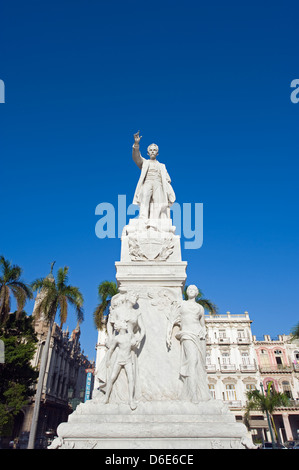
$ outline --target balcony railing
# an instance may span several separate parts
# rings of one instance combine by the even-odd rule
[[[236,372],[236,365],[234,364],[220,364],[220,368],[222,372]]]
[[[257,368],[256,364],[239,364],[238,366],[235,364],[219,364],[218,366],[218,370],[220,369],[221,372],[235,372],[238,370],[244,373],[251,372],[256,372]],[[215,364],[206,364],[206,371],[209,373],[215,373],[217,370],[217,365]]]
[[[225,400],[224,403],[230,408],[242,408],[242,401],[240,400]]]
[[[230,344],[231,340],[230,342],[230,338],[222,337],[223,338],[218,338],[218,343],[221,344]]]
[[[240,344],[249,344],[251,343],[251,339],[248,337],[238,337],[237,339],[237,343]]]
[[[255,372],[257,369],[256,365],[254,364],[240,364],[240,371],[243,372]]]
[[[216,372],[216,365],[214,364],[207,364],[206,366],[206,370],[209,374],[210,373]]]
[[[293,371],[293,367],[291,366],[286,366],[278,364],[274,364],[272,365],[268,365],[260,366],[260,370],[262,373],[279,372],[291,372]]]

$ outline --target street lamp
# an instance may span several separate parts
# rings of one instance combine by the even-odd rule
[[[276,448],[276,443],[273,434],[273,432],[271,424],[268,410],[266,408],[266,413],[268,424],[269,429],[271,437],[272,444],[273,448]],[[261,390],[263,395],[265,395],[263,384],[261,381],[260,384]]]

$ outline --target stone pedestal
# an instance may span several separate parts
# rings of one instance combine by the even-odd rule
[[[177,340],[173,340],[173,347],[169,350],[166,343],[167,324],[169,319],[172,302],[179,301],[182,297],[182,290],[185,284],[187,263],[181,260],[180,238],[174,234],[175,229],[169,219],[151,221],[151,226],[144,227],[144,222],[134,218],[124,229],[122,238],[121,261],[116,263],[116,277],[120,289],[126,291],[132,290],[138,294],[138,304],[142,317],[145,329],[145,337],[138,359],[139,381],[139,400],[174,400],[178,398],[181,384],[179,380],[180,350],[180,345]],[[177,332],[175,328],[173,335]]]
[[[185,283],[187,263],[181,260],[180,241],[170,220],[152,221],[148,224],[135,218],[124,229],[122,238],[121,259],[116,265],[116,278],[121,292],[134,291],[138,296],[138,308],[144,325],[145,335],[137,352],[138,382],[136,389],[137,408],[132,410],[128,404],[129,397],[125,371],[122,370],[117,380],[121,386],[121,398],[116,394],[111,394],[111,400],[105,405],[100,392],[94,394],[94,399],[78,406],[75,412],[71,414],[67,423],[62,423],[58,428],[58,439],[53,443],[53,447],[72,448],[133,449],[160,449],[244,448],[247,432],[244,424],[236,423],[234,416],[222,402],[212,399],[196,403],[181,400],[182,381],[180,375],[181,346],[176,337],[179,327],[173,327],[171,349],[167,344],[167,330],[175,304],[182,301],[182,291]]]
[[[70,415],[68,423],[61,423],[58,431],[59,437],[53,447],[61,445],[62,448],[87,449],[239,449],[244,447],[248,441],[246,435],[246,429],[244,425],[236,423],[233,415],[221,401],[214,400],[204,403],[196,404],[178,401],[156,401],[139,403],[138,408],[132,412],[128,405],[99,404],[95,399],[78,406],[75,412]]]

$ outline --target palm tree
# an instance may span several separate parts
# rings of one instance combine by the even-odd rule
[[[196,302],[203,306],[204,309],[208,311],[212,314],[214,315],[217,313],[218,309],[216,305],[208,299],[203,298],[203,293],[199,288],[198,290],[198,294],[195,300],[196,300]],[[185,301],[186,300],[188,299],[187,292],[188,286],[185,286],[183,293],[183,297]]]
[[[271,423],[275,434],[276,440],[278,442],[278,435],[274,420],[273,414],[276,408],[280,407],[284,407],[288,406],[289,402],[289,398],[286,394],[278,392],[272,387],[273,382],[269,382],[267,386],[267,390],[265,394],[262,387],[262,392],[258,391],[257,389],[247,392],[247,396],[248,400],[246,407],[245,417],[245,421],[248,423],[250,412],[253,410],[259,410],[266,414],[268,419],[269,416],[268,425],[271,433]]]
[[[105,326],[105,317],[108,315],[111,298],[118,293],[118,288],[115,282],[109,281],[103,281],[98,287],[98,294],[100,302],[94,311],[94,321],[96,328],[102,330]]]
[[[29,286],[23,282],[22,282],[20,278],[22,273],[22,269],[16,265],[12,265],[11,262],[6,259],[1,254],[0,259],[0,266],[2,273],[0,277],[0,323],[5,323],[7,320],[10,312],[11,302],[11,293],[16,300],[17,304],[16,318],[18,318],[19,314],[23,311],[26,301],[33,298],[32,292]]]
[[[57,273],[56,282],[52,273],[54,263],[52,263],[50,274],[44,279],[38,279],[31,284],[34,291],[40,291],[39,300],[36,304],[34,311],[34,316],[38,319],[42,315],[49,325],[46,341],[42,354],[40,370],[33,415],[28,445],[28,449],[33,449],[34,447],[42,391],[48,356],[51,335],[54,322],[57,311],[59,312],[60,322],[61,327],[66,322],[68,311],[68,303],[75,308],[77,319],[80,324],[83,320],[83,312],[82,308],[83,302],[83,296],[77,287],[68,285],[68,267],[59,268]]]

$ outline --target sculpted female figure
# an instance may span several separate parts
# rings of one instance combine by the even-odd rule
[[[188,300],[181,303],[178,308],[176,317],[173,322],[169,326],[167,334],[167,343],[170,348],[171,344],[171,335],[174,324],[180,324],[180,331],[176,334],[176,338],[180,341],[181,347],[181,354],[180,375],[183,382],[183,386],[181,400],[189,401],[196,403],[205,400],[210,400],[211,396],[208,387],[207,375],[205,367],[206,361],[206,330],[204,320],[204,308],[195,301],[198,294],[198,290],[196,286],[190,285],[187,290]]]
[[[97,377],[100,383],[99,389],[106,394],[107,382],[107,377],[109,377],[117,359],[117,354],[113,350],[117,333],[117,324],[120,322],[125,322],[127,331],[132,339],[131,359],[132,367],[132,379],[134,392],[130,399],[128,393],[128,383],[125,374],[120,373],[114,383],[112,391],[109,389],[109,396],[111,392],[111,403],[122,403],[131,401],[135,399],[138,388],[138,371],[137,356],[139,352],[140,345],[145,335],[145,331],[144,326],[139,308],[135,308],[137,303],[138,297],[137,293],[132,292],[122,293],[118,294],[112,298],[109,316],[107,326],[107,339],[106,343],[108,350],[105,357],[100,365]]]

